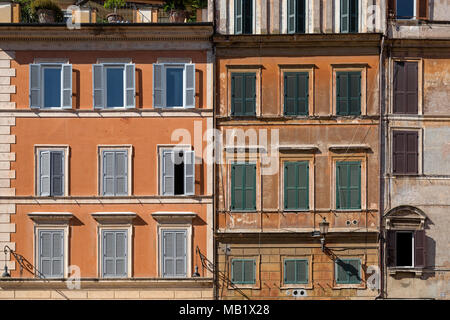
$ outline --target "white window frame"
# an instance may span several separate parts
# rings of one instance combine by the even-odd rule
[[[157,260],[158,272],[158,276],[165,279],[169,279],[174,277],[163,277],[163,241],[162,239],[163,231],[172,231],[170,230],[179,231],[186,231],[186,278],[192,278],[192,224],[178,223],[171,224],[167,223],[168,224],[158,224],[157,229],[157,245],[158,251]]]
[[[234,20],[235,14],[235,0],[231,0],[229,4],[230,10],[230,19],[229,19],[231,34],[235,34],[235,18]],[[252,6],[252,34],[261,34],[260,30],[257,31],[256,26],[257,28],[256,19],[256,0],[251,0],[253,1]]]
[[[305,34],[312,33],[313,33],[312,18],[313,14],[312,10],[312,6],[310,4],[310,0],[305,0]],[[281,16],[282,17],[281,21],[282,25],[282,33],[285,34],[289,34],[288,31],[288,1],[283,1]]]
[[[358,28],[357,33],[365,32],[366,29],[367,31],[367,20],[365,19],[367,16],[367,7],[363,5],[363,0],[358,0]],[[334,6],[335,10],[334,15],[334,29],[335,27],[334,33],[341,33],[340,23],[341,19],[341,15],[340,4],[341,0],[334,0]],[[367,5],[367,1],[365,1],[366,6]]]
[[[395,253],[395,268],[404,268],[406,269],[415,268],[415,235],[414,231],[402,230],[395,230],[395,244],[396,242],[395,248],[396,252]],[[411,246],[412,256],[411,260],[412,264],[411,266],[398,266],[397,259],[398,261],[398,256],[397,252],[398,248],[397,235],[400,233],[408,233],[412,235],[412,239]]]

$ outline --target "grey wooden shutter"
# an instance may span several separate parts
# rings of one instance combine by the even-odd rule
[[[112,151],[102,151],[102,158],[103,164],[102,162],[103,174],[102,195],[107,196],[113,196],[115,188],[115,153]]]
[[[184,168],[185,172],[184,179],[184,185],[185,195],[194,195],[195,193],[195,155],[194,151],[185,151],[184,154]]]
[[[296,0],[288,0],[288,21],[287,19],[288,25],[288,33],[295,33],[296,31]]]
[[[40,272],[46,277],[52,278],[57,277],[64,277],[64,230],[42,230],[39,234],[39,264]]]
[[[116,233],[115,231],[116,239],[116,254],[115,258],[116,276],[122,277],[126,277],[127,275],[127,243],[128,245],[127,238],[127,232],[125,231],[117,231]]]
[[[174,152],[171,150],[165,150],[163,151],[162,162],[162,194],[165,195],[174,195],[175,178],[174,175]]]
[[[396,232],[392,230],[388,230],[386,234],[386,243],[387,257],[386,262],[388,267],[394,267],[396,264]]]
[[[128,248],[127,243],[127,231],[120,230],[120,231],[107,230],[103,231],[102,248],[103,260],[102,273],[103,277],[127,277],[127,252]]]
[[[115,182],[115,187],[114,191],[115,195],[128,195],[128,153],[127,149],[122,151],[115,151],[115,170],[114,174]]]
[[[29,84],[30,82],[30,92],[29,96],[30,104],[30,108],[40,108],[41,106],[41,66],[38,64],[30,64],[30,76],[29,74],[30,79]]]
[[[235,14],[234,18],[235,22],[235,34],[242,34],[243,30],[243,1],[245,0],[235,0],[234,7]]]
[[[64,196],[64,172],[65,166],[64,155],[64,151],[51,151],[51,161],[50,162],[51,166],[50,170],[51,174],[51,196]]]
[[[52,236],[51,232],[47,232],[41,231],[39,237],[40,242],[39,245],[40,251],[39,249],[40,266],[39,264],[40,270],[39,270],[44,276],[45,277],[51,277],[52,275]]]
[[[341,33],[348,33],[349,31],[349,1],[352,1],[350,0],[340,0],[340,9],[341,13],[340,22],[340,29]]]
[[[135,65],[133,64],[125,64],[125,82],[126,86],[125,91],[125,107],[128,108],[134,108],[135,106]]]
[[[195,64],[186,64],[185,67],[185,94],[184,98],[185,102],[185,107],[188,108],[195,108]]]
[[[174,276],[175,274],[175,232],[163,231],[163,277],[167,277]]]
[[[153,104],[154,108],[160,108],[165,107],[165,91],[164,87],[165,87],[163,79],[164,79],[164,65],[162,64],[153,64]]]
[[[105,92],[104,66],[101,64],[94,64],[93,67],[93,104],[94,108],[100,108],[98,109],[104,108],[106,104],[105,99],[106,101]]]
[[[51,176],[50,168],[51,164],[49,163],[51,162],[50,155],[50,151],[40,151],[39,158],[40,156],[39,163],[39,195],[42,196],[50,196],[50,187],[51,183],[50,174]]]
[[[175,234],[175,275],[179,277],[184,277],[187,275],[186,246],[186,231],[177,231]]]
[[[72,65],[70,64],[63,64],[62,67],[62,88],[61,92],[62,92],[61,104],[62,108],[64,108],[68,109],[72,108]]]
[[[414,232],[414,259],[415,257],[414,267],[425,267],[426,265],[426,244],[425,231],[423,230],[418,230]]]

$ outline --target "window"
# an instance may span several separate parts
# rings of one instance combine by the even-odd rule
[[[235,27],[235,34],[253,34],[253,0],[234,0],[235,13],[234,17]]]
[[[393,174],[418,174],[418,132],[414,131],[393,131]]]
[[[284,208],[292,210],[309,210],[309,161],[300,161],[298,162],[285,162],[284,167]]]
[[[232,259],[231,266],[231,271],[232,277],[231,281],[236,284],[256,284],[256,263],[255,259]]]
[[[247,210],[252,211],[256,210],[256,164],[243,163],[241,164],[231,164],[231,210]]]
[[[37,194],[40,196],[65,196],[65,150],[48,150],[42,149],[37,152],[38,156],[37,175]]]
[[[101,195],[106,196],[123,196],[129,194],[129,183],[128,178],[129,171],[128,156],[129,150],[123,149],[105,149],[101,151]]]
[[[305,22],[306,14],[305,16],[306,8],[306,0],[288,0],[288,33],[305,33]]]
[[[54,63],[46,63],[44,64],[30,64],[30,108],[37,108],[48,109],[57,108],[72,108],[72,64]]]
[[[153,64],[153,104],[155,108],[195,108],[195,64],[185,63],[187,64],[168,63],[164,64]]]
[[[101,230],[102,238],[102,277],[127,277],[128,273],[127,269],[128,267],[128,257],[127,259],[128,251],[128,239],[127,241],[128,234],[127,230],[109,230],[105,229]]]
[[[415,17],[415,0],[396,0],[396,9],[397,7],[396,18],[399,19],[410,19]]]
[[[308,259],[284,259],[284,284],[308,284]]]
[[[231,114],[235,116],[251,116],[256,115],[256,73],[231,73]]]
[[[187,230],[163,230],[161,234],[162,236],[162,263],[163,277],[187,277]]]
[[[284,72],[284,115],[308,115],[309,81],[309,72]]]
[[[341,72],[336,72],[336,109],[337,115],[361,115],[361,72]]]
[[[399,114],[418,114],[418,62],[395,61],[394,66],[394,101],[393,112]]]
[[[360,284],[362,280],[361,277],[361,259],[341,259],[337,258],[335,263],[336,269],[335,274],[336,284]]]
[[[336,209],[361,209],[361,161],[337,161],[336,164]]]
[[[341,12],[340,21],[340,27],[341,33],[354,33],[358,32],[358,0],[340,0],[340,14]]]
[[[47,229],[40,229],[38,232],[39,245],[38,252],[38,268],[42,275],[46,278],[64,278],[64,230]]]
[[[171,148],[171,149],[162,149],[162,168],[161,173],[162,189],[162,195],[195,195],[195,156],[194,151],[188,150],[182,150]]]
[[[94,108],[135,108],[135,64],[113,63],[108,64],[93,64],[93,100]]]
[[[425,243],[425,230],[407,231],[401,231],[389,230],[387,234],[387,240],[388,266],[392,267],[421,268],[425,266]]]

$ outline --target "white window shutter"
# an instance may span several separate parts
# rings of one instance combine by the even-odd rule
[[[135,65],[133,64],[126,64],[125,67],[125,107],[128,108],[135,108]]]
[[[72,109],[72,65],[70,64],[63,64],[62,67],[62,77],[61,104],[62,108]]]
[[[93,67],[93,105],[95,109],[99,108],[100,109],[105,107],[105,91],[104,86],[105,88],[104,73],[104,66],[101,64],[94,64]]]
[[[38,180],[39,186],[39,196],[50,196],[50,185],[51,181],[50,172],[50,151],[41,151],[39,155],[39,182]]]
[[[185,172],[184,179],[184,185],[185,195],[194,195],[195,193],[195,152],[193,151],[185,151],[184,154],[184,168]]]
[[[162,168],[162,194],[165,195],[174,195],[175,178],[174,175],[174,152],[170,150],[165,150],[167,151],[163,151]]]
[[[195,64],[186,64],[185,67],[185,86],[184,95],[185,107],[188,108],[195,108]]]
[[[165,90],[164,77],[165,79],[164,72],[165,74],[164,65],[162,64],[153,64],[153,107],[156,108],[161,108],[165,107]]]
[[[38,64],[30,64],[30,76],[29,74],[30,80],[30,94],[29,98],[30,102],[30,108],[40,108],[41,106],[41,66]]]

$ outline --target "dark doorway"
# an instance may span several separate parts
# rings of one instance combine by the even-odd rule
[[[175,180],[174,193],[176,195],[183,195],[184,193],[184,160],[183,156],[184,154],[183,152],[179,152],[177,159],[175,160],[174,169]]]

